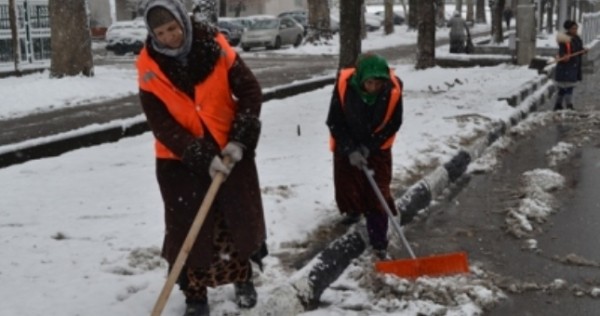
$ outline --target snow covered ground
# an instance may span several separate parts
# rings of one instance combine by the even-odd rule
[[[154,163],[151,134],[147,133],[113,143],[73,151],[57,157],[32,161],[0,170],[0,275],[1,315],[86,315],[148,315],[165,281],[166,267],[159,255],[163,232],[162,206],[154,175]],[[271,255],[266,258],[266,270],[256,275],[260,301],[258,307],[241,315],[266,315],[273,309],[267,299],[278,298],[281,305],[293,305],[294,297],[274,292],[295,274],[278,259],[277,254],[301,251],[310,235],[320,226],[331,225],[339,220],[333,196],[331,155],[328,149],[328,133],[325,122],[332,86],[287,99],[264,103],[262,113],[263,129],[257,153],[258,167],[263,196]],[[394,145],[394,188],[405,187],[454,155],[461,144],[468,143],[484,133],[493,121],[507,119],[516,110],[499,100],[538,75],[525,67],[509,65],[482,68],[414,70],[411,64],[393,64],[404,83],[405,121]],[[503,297],[503,293],[486,279],[486,272],[473,263],[469,275],[444,278],[420,278],[414,282],[373,273],[371,256],[367,253],[352,264],[322,297],[327,306],[301,315],[477,315]],[[120,97],[137,92],[135,71],[99,66],[93,79],[80,77],[49,80],[46,73],[0,80],[0,93],[3,97],[0,118],[26,115],[31,112]],[[209,290],[212,315],[239,315],[231,285]],[[417,39],[401,32],[392,37],[370,36],[363,46],[396,45],[401,41]],[[175,288],[163,315],[182,315],[185,299]],[[329,47],[299,48],[297,52],[316,54],[339,49],[334,43]],[[478,164],[491,166],[493,157]],[[528,214],[524,205],[519,215]],[[280,53],[293,53],[293,48]]]

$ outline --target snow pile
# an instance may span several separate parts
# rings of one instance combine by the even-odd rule
[[[532,221],[539,223],[543,223],[546,219],[556,208],[556,201],[551,192],[555,191],[564,187],[565,180],[563,176],[549,169],[537,169],[525,172],[522,176],[522,181],[523,185],[522,192],[522,197],[517,207],[509,210],[506,221],[508,225],[508,230],[517,237],[521,238],[533,231],[533,226]]]
[[[546,154],[548,161],[549,166],[554,167],[560,163],[568,160],[572,156],[575,146],[572,144],[564,142],[560,142],[549,150]]]
[[[490,276],[476,266],[471,266],[471,274],[435,278],[427,277],[422,277],[412,280],[376,273],[373,266],[374,258],[370,255],[363,255],[353,262],[346,270],[344,274],[325,291],[321,299],[322,305],[329,306],[316,311],[303,313],[302,316],[349,315],[388,315],[392,313],[396,315],[480,315],[505,297],[504,293],[492,282]]]

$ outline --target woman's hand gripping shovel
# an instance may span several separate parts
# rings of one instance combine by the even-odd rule
[[[362,168],[370,184],[386,212],[391,223],[411,257],[411,259],[405,259],[386,261],[379,261],[375,263],[376,271],[383,273],[389,273],[406,278],[414,278],[422,276],[437,276],[464,273],[468,273],[469,271],[467,256],[465,252],[460,252],[417,258],[409,244],[398,221],[394,219],[394,217],[389,207],[377,185],[373,177],[373,171],[364,166]]]
[[[217,193],[221,185],[226,179],[226,175],[221,172],[217,172],[210,185],[185,239],[173,265],[167,279],[157,300],[152,311],[151,316],[160,316],[166,304],[172,290],[180,274],[201,229],[204,221],[213,203]],[[232,162],[229,156],[225,156],[223,159],[223,164],[228,165]]]

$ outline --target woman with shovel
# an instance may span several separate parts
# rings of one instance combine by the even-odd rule
[[[390,185],[392,174],[392,160],[391,151],[395,136],[402,123],[403,106],[402,101],[402,82],[388,66],[387,61],[379,55],[366,54],[359,57],[356,67],[343,69],[339,73],[333,95],[331,99],[327,123],[331,136],[331,148],[333,155],[335,197],[340,212],[356,222],[363,213],[365,215],[369,240],[375,255],[380,259],[387,259],[387,245],[388,217],[363,171],[367,168],[374,170],[374,178],[390,209],[397,213],[390,191]]]
[[[578,27],[577,23],[571,20],[566,20],[563,24],[566,33],[557,32],[557,41],[559,45],[559,53],[556,60],[557,64],[555,70],[555,83],[558,89],[557,96],[554,107],[554,111],[563,110],[563,103],[566,103],[567,109],[573,110],[573,91],[578,82],[582,80],[582,55],[588,52],[588,49],[584,48],[582,39],[578,35]]]
[[[166,226],[162,251],[162,255],[169,263],[171,286],[165,286],[152,315],[159,315],[176,279],[185,296],[187,306],[185,316],[209,315],[207,287],[234,283],[236,302],[240,308],[251,308],[256,304],[257,296],[252,280],[251,260],[259,263],[266,254],[265,240],[266,232],[254,153],[260,133],[261,88],[253,74],[216,28],[206,23],[191,21],[183,4],[177,0],[148,0],[144,16],[149,35],[137,62],[140,100],[149,125],[155,137],[156,175],[164,204]],[[188,230],[200,222],[199,233],[187,250]],[[205,215],[203,199],[214,198],[203,221],[195,221],[197,212]],[[217,194],[212,189],[217,180],[221,181],[226,177]],[[178,264],[182,253],[186,255],[183,265]]]

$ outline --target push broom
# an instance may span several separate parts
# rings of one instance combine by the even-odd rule
[[[370,184],[387,214],[388,218],[409,254],[411,258],[405,259],[386,261],[379,261],[375,263],[376,272],[393,274],[399,277],[408,278],[414,278],[422,276],[439,276],[465,273],[469,272],[467,256],[465,252],[460,252],[435,255],[417,258],[414,253],[407,240],[399,223],[395,220],[391,211],[376,183],[373,177],[373,171],[363,165],[363,170]]]

